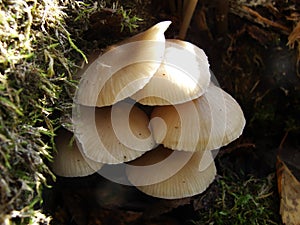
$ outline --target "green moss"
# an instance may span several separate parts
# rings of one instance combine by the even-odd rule
[[[101,1],[104,5],[98,4],[93,1],[78,1],[44,0],[40,1],[34,0],[16,0],[4,1],[0,0],[0,127],[0,223],[25,224],[49,223],[50,219],[39,211],[42,201],[41,192],[43,186],[47,185],[47,179],[55,179],[47,165],[47,161],[51,160],[53,149],[53,139],[55,135],[55,130],[65,122],[60,119],[62,115],[67,117],[71,112],[72,96],[76,87],[76,82],[73,77],[82,61],[87,61],[86,53],[90,51],[92,43],[82,38],[84,32],[89,29],[87,21],[91,14],[107,6],[105,1]],[[126,10],[122,10],[124,18],[124,27],[135,28],[139,18],[130,15]]]
[[[236,225],[251,224],[255,225],[258,224],[280,224],[280,219],[277,210],[278,200],[276,196],[276,188],[274,188],[275,183],[275,175],[271,174],[263,179],[258,179],[251,177],[245,180],[231,174],[230,176],[226,176],[220,177],[217,181],[217,191],[211,200],[209,207],[199,210],[198,219],[193,220],[192,224],[232,224]]]
[[[128,28],[130,32],[133,32],[138,26],[137,22],[142,21],[142,19],[134,15],[133,17],[131,14],[131,10],[124,10],[123,7],[121,7],[117,10],[117,14],[118,14],[122,16],[121,28],[121,32],[126,28]]]

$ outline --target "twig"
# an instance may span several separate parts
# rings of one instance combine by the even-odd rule
[[[221,152],[223,153],[219,153],[219,155],[229,154],[237,149],[242,148],[254,148],[257,146],[253,143],[240,143],[242,144],[238,144],[232,147],[224,149],[225,150]]]
[[[255,21],[264,26],[269,26],[274,27],[280,29],[286,33],[286,34],[290,34],[290,29],[280,24],[270,20],[262,16],[257,12],[246,6],[242,6],[242,9],[246,11],[251,15],[254,17],[254,21]]]
[[[230,12],[240,17],[244,17],[249,20],[253,22],[257,23],[263,26],[264,27],[272,27],[280,30],[283,34],[288,35],[290,34],[291,30],[287,27],[277,22],[275,22],[269,19],[264,17],[260,14],[249,7],[245,5],[241,5],[236,3],[236,1],[230,1]]]
[[[283,137],[284,138],[282,138],[278,148],[279,148],[279,152],[283,147],[283,145],[285,142],[290,130],[289,129],[287,130],[286,131]]]
[[[180,39],[184,40],[186,36],[187,31],[190,24],[191,19],[194,13],[198,0],[188,0],[190,1],[185,0],[184,3],[184,12],[182,25],[181,25],[179,33],[179,39]]]

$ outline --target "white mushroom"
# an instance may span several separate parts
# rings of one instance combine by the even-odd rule
[[[101,55],[89,65],[86,68],[82,75],[75,98],[76,103],[88,106],[109,106],[130,96],[146,85],[160,65],[165,47],[165,40],[164,33],[171,23],[170,21],[165,21],[157,24],[145,31],[127,40],[112,47],[108,51]]]
[[[97,108],[82,106],[78,107],[77,117],[73,117],[75,128],[75,134],[81,145],[81,150],[85,157],[97,162],[111,164],[115,164],[130,161],[140,156],[155,146],[155,142],[148,127],[149,120],[146,114],[137,107],[122,101],[113,106]],[[128,115],[124,113],[128,111]],[[135,139],[135,142],[130,141]]]
[[[177,199],[192,196],[203,192],[215,178],[216,172],[214,161],[209,158],[209,165],[204,170],[200,171],[198,167],[201,167],[200,163],[205,163],[205,161],[201,161],[202,157],[202,152],[197,152],[193,153],[189,152],[184,152],[175,151],[159,146],[158,148],[149,152],[132,162],[127,166],[126,171],[129,181],[140,190],[145,193],[152,196],[167,199]],[[176,152],[176,157],[174,157],[166,163],[164,163],[165,167],[164,168],[159,164],[168,158]],[[163,176],[165,179],[161,180]],[[146,169],[142,168],[146,167]]]
[[[77,177],[86,176],[92,174],[101,169],[103,163],[95,162],[83,156],[77,147],[77,143],[75,139],[72,140],[73,134],[65,129],[61,129],[57,134],[55,141],[57,151],[51,164],[51,167],[54,173],[60,176],[67,177]]]
[[[161,65],[149,82],[141,90],[130,97],[144,105],[171,105],[178,104],[192,100],[199,97],[206,91],[210,81],[209,63],[206,55],[203,50],[188,42],[173,39],[166,41],[166,46],[163,60]]]
[[[89,65],[83,73],[76,93],[73,114],[74,133],[82,154],[77,150],[76,157],[70,156],[61,151],[53,164],[54,171],[58,171],[59,166],[63,167],[64,158],[70,158],[74,165],[79,165],[82,175],[90,173],[92,168],[97,169],[103,164],[119,164],[127,161],[126,170],[129,181],[140,190],[149,195],[161,198],[172,199],[187,197],[203,192],[215,178],[216,170],[211,150],[219,148],[226,145],[240,136],[245,125],[245,119],[239,104],[227,93],[212,83],[207,56],[201,49],[190,43],[178,40],[165,40],[164,33],[170,24],[169,20],[157,24],[144,32],[108,48],[106,52]],[[134,105],[135,100],[144,105],[153,106],[150,120],[144,111]],[[197,1],[185,2],[185,9],[191,12],[195,7]],[[184,21],[189,22],[190,18],[186,17]],[[187,30],[182,29],[184,35]],[[58,156],[63,153],[63,157]]]
[[[182,104],[171,106],[155,106],[150,118],[160,118],[160,120],[155,120],[150,124],[153,132],[154,138],[157,143],[162,144],[166,147],[175,150],[192,151],[200,151],[216,149],[226,145],[240,136],[245,125],[245,119],[242,111],[238,103],[227,93],[221,89],[211,84],[205,94],[194,100]],[[155,121],[164,121],[164,123],[160,122]]]

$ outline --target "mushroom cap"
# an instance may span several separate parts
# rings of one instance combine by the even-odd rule
[[[94,161],[110,164],[116,164],[132,160],[140,156],[155,146],[155,142],[148,127],[149,119],[145,113],[137,107],[123,101],[109,107],[94,108],[83,106],[77,106],[78,111],[77,115],[73,116],[74,121],[73,122],[77,139],[80,143],[81,149],[80,149],[84,156]]]
[[[170,21],[163,21],[156,24],[144,31],[140,33],[126,39],[111,46],[109,46],[107,50],[109,50],[116,47],[130,42],[134,42],[142,40],[150,40],[165,41],[165,37],[163,34],[168,28],[172,22]]]
[[[159,67],[164,54],[165,42],[164,32],[172,22],[168,21],[164,21],[157,24],[145,31],[137,35],[132,37],[125,41],[112,47],[108,51],[101,55],[89,65],[86,68],[82,75],[75,97],[75,102],[82,105],[99,107],[112,105],[130,96],[146,85]]]
[[[166,147],[174,150],[195,151],[213,150],[225,145],[226,145],[240,136],[245,125],[245,119],[242,111],[238,103],[227,93],[220,88],[211,83],[206,93],[197,99],[182,104],[171,106],[155,106],[152,112],[150,124],[154,138],[157,143],[162,144]]]
[[[183,152],[175,151],[159,146],[159,147],[145,154],[132,162],[127,166],[126,171],[129,181],[140,190],[145,193],[152,196],[167,199],[174,199],[188,197],[201,193],[206,190],[210,183],[214,180],[216,173],[215,165],[213,160],[209,160],[210,164],[203,170],[199,171],[200,164],[202,157],[202,152],[197,152],[193,153],[189,152]],[[164,168],[160,165],[164,163]],[[172,156],[174,153],[177,156]],[[173,158],[168,160],[171,156]],[[167,161],[163,163],[166,159]],[[173,171],[173,173],[169,172]],[[161,178],[165,177],[165,179]]]
[[[60,176],[67,177],[76,177],[87,176],[94,173],[99,170],[100,170],[103,165],[103,163],[95,162],[87,158],[82,155],[78,148],[75,140],[73,140],[73,134],[65,129],[60,129],[57,134],[55,138],[55,142],[57,150],[56,154],[54,155],[54,159],[52,163],[51,162],[51,167],[54,173]]]
[[[178,104],[195,99],[202,95],[208,87],[210,80],[209,62],[203,50],[192,44],[185,41],[169,39],[166,43],[164,58],[161,65],[148,83],[140,90],[130,97],[142,104],[147,105],[169,105]]]

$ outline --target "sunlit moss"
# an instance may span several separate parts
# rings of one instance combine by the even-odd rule
[[[106,4],[106,0],[99,4],[92,1],[47,0],[16,0],[4,1],[0,0],[0,118],[0,224],[28,224],[49,223],[50,218],[44,215],[38,210],[42,202],[42,187],[47,185],[47,179],[54,179],[53,175],[45,163],[52,158],[54,132],[62,123],[60,116],[71,112],[72,95],[76,87],[76,81],[73,80],[73,76],[80,67],[81,61],[87,61],[86,53],[88,52],[87,47],[91,44],[81,38],[87,29],[87,20],[91,13],[101,10]],[[125,17],[130,19],[129,14]]]

